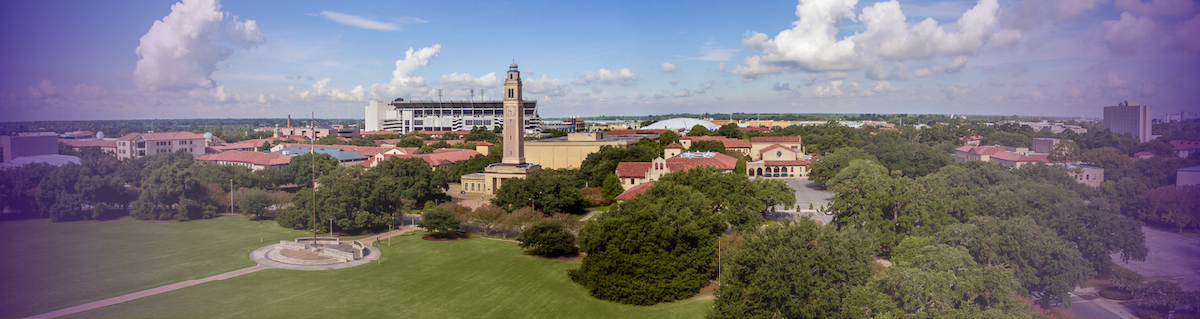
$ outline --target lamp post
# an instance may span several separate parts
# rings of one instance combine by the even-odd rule
[[[233,183],[233,179],[230,179],[230,192],[229,190],[231,204],[230,207],[230,213],[233,214],[234,212],[234,203],[233,190],[234,192]]]
[[[333,234],[333,224],[334,218],[332,217],[329,218],[330,223],[330,227],[329,232],[331,238],[334,237]]]

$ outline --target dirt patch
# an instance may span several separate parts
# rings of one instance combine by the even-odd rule
[[[446,237],[440,236],[426,235],[422,237],[423,240],[432,241],[450,241],[466,239],[470,237],[464,236],[444,236]]]
[[[704,287],[694,296],[687,299],[692,300],[715,300],[715,291],[719,285],[717,281],[712,280],[708,285]]]

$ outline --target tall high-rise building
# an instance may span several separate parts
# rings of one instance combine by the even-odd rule
[[[1151,132],[1152,127],[1151,120],[1151,106],[1147,105],[1141,105],[1137,102],[1125,101],[1116,106],[1110,106],[1104,107],[1104,128],[1109,130],[1117,134],[1122,134],[1129,133],[1134,138],[1144,143],[1152,139]]]

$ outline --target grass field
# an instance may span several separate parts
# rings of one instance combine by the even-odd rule
[[[227,216],[216,219],[181,222],[146,222],[127,218],[113,221],[88,221],[53,223],[45,219],[0,222],[0,241],[5,249],[0,267],[0,318],[29,316],[187,280],[201,278],[255,265],[248,257],[251,251],[263,245],[259,240],[259,223],[250,221],[240,216]],[[263,226],[266,242],[303,236],[308,233],[280,228],[268,220]]]
[[[542,259],[522,254],[515,243],[477,238],[445,242],[424,241],[418,236],[392,237],[392,246],[381,247],[383,254],[379,262],[351,268],[325,271],[297,271],[269,269],[229,279],[207,283],[78,314],[74,317],[395,317],[418,318],[700,318],[711,305],[711,301],[700,298],[647,307],[623,305],[591,298],[583,287],[570,281],[564,270],[577,267],[577,263]]]

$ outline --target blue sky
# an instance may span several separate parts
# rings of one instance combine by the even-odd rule
[[[1154,115],[1200,109],[1200,18],[1197,0],[1015,0],[911,1],[831,0],[722,2],[548,1],[324,2],[187,0],[183,1],[0,1],[4,62],[0,67],[0,121],[170,118],[281,117],[315,112],[318,117],[360,118],[369,99],[436,99],[441,88],[445,99],[470,99],[470,88],[496,95],[508,63],[516,59],[526,80],[526,97],[539,100],[541,116],[552,117],[710,112],[1015,114],[1057,116],[1101,116],[1101,107],[1128,100],[1154,105]]]

